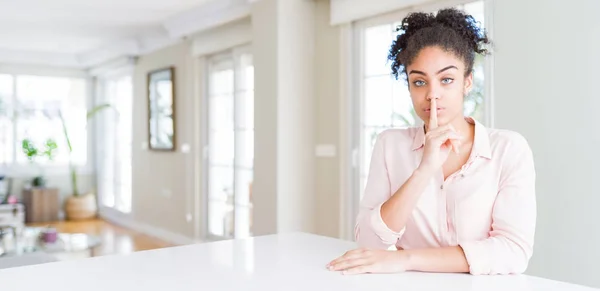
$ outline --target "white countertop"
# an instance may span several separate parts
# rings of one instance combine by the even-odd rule
[[[300,291],[333,290],[374,290],[378,291],[389,290],[403,291],[416,290],[454,291],[479,290],[491,291],[498,290],[538,290],[542,291],[565,290],[571,291],[598,290],[524,275],[500,276],[474,276],[466,274],[444,274],[420,273],[343,275],[325,269],[325,264],[346,251],[355,248],[355,243],[307,234],[293,233],[258,237],[241,240],[234,240],[206,243],[139,252],[128,255],[109,256],[20,267],[0,270],[0,289],[13,291],[26,290],[99,291],[139,291],[262,290],[296,290]]]

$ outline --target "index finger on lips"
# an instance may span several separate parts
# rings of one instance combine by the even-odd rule
[[[437,102],[435,98],[432,98],[431,100],[430,107],[430,111],[429,130],[434,129],[438,127],[437,112]]]

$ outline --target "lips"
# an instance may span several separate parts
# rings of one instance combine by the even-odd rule
[[[437,111],[444,110],[444,108],[439,107],[438,106]],[[430,108],[426,108],[425,110],[424,108],[424,111],[429,112],[430,110]]]

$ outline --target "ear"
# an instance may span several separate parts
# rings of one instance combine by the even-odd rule
[[[471,72],[465,77],[464,86],[464,91],[467,96],[473,88],[473,73]]]

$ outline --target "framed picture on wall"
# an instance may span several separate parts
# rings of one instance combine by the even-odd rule
[[[159,151],[174,151],[176,138],[175,123],[175,71],[174,67],[168,67],[149,72],[147,77],[148,79],[148,111],[149,133],[149,149]]]

